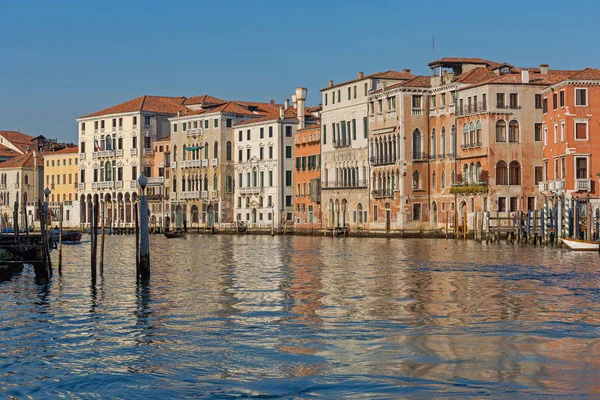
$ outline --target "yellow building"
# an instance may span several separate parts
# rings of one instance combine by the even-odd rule
[[[78,175],[79,167],[78,165],[79,155],[77,147],[70,147],[51,153],[44,154],[44,178],[43,187],[52,190],[49,199],[49,207],[54,211],[53,216],[58,216],[57,210],[58,210],[62,201],[64,207],[64,215],[63,224],[66,226],[78,226],[80,218],[79,203],[77,200],[78,184]]]

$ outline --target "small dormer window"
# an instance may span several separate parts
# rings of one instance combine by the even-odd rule
[[[502,75],[510,73],[510,68],[508,66],[504,66],[500,68],[500,75]]]

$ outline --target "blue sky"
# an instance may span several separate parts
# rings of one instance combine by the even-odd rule
[[[554,1],[489,2],[477,1],[323,1],[319,2],[245,1],[60,1],[0,0],[0,129],[17,129],[32,135],[42,134],[76,142],[75,118],[144,94],[192,96],[207,93],[221,98],[262,101],[288,99],[297,85],[308,87],[308,104],[319,104],[319,91],[331,79],[337,82],[353,78],[359,70],[369,73],[391,69],[411,68],[413,73],[428,74],[427,64],[432,58],[431,41],[435,34],[435,57],[453,56],[480,57],[527,67],[549,62],[551,68],[571,69],[600,66],[598,19],[600,2],[577,2],[577,7]]]

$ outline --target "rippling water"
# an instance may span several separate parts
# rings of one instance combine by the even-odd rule
[[[102,398],[262,397],[331,398],[466,397],[600,396],[600,279],[598,254],[576,254],[564,251],[505,245],[487,245],[458,241],[303,237],[235,236],[191,236],[183,240],[152,236],[152,275],[148,283],[136,283],[133,237],[108,236],[105,270],[92,282],[89,265],[89,244],[65,247],[62,274],[56,272],[49,282],[36,282],[31,268],[0,285],[0,393],[8,396]]]

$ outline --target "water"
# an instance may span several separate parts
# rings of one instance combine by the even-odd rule
[[[36,282],[31,268],[0,285],[0,393],[5,396],[100,398],[212,398],[249,397],[320,398],[479,397],[487,395],[500,398],[600,396],[600,279],[598,254],[576,254],[561,250],[526,248],[505,244],[489,246],[459,241],[304,237],[234,236],[195,236],[173,240],[152,236],[152,275],[148,284],[136,284],[133,237],[107,236],[107,265],[94,283],[89,275],[89,244],[65,247],[63,274],[56,272],[49,282]]]

